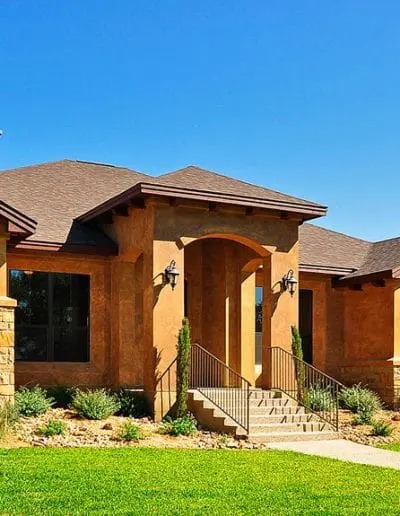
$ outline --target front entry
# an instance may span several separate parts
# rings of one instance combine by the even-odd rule
[[[299,299],[299,330],[302,338],[303,358],[306,362],[312,365],[313,361],[313,291],[309,290],[301,289]]]

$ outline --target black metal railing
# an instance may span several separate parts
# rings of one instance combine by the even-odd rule
[[[287,351],[279,347],[272,347],[268,349],[269,354],[270,374],[270,388],[273,390],[280,390],[292,398],[305,407],[308,411],[316,414],[322,419],[331,425],[336,430],[338,430],[339,402],[339,395],[344,386],[338,381]]]
[[[223,412],[239,425],[247,432],[249,431],[249,414],[250,382],[213,355],[196,343],[191,346],[190,381],[190,389],[196,389],[212,402]]]
[[[168,414],[174,406],[176,401],[176,380],[177,362],[177,358],[175,358],[168,367],[161,375],[156,382],[156,389],[160,395],[160,409],[162,414]]]

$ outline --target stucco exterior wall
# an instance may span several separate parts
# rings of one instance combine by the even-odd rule
[[[394,281],[388,281],[384,287],[380,287],[365,283],[360,291],[347,288],[332,288],[332,277],[323,275],[309,274],[300,274],[300,288],[312,290],[314,295],[313,322],[313,351],[314,365],[348,385],[360,382],[379,392],[385,401],[390,404],[397,403],[396,387],[399,358],[399,327],[400,313],[398,284]]]
[[[110,381],[111,328],[110,323],[111,318],[110,263],[108,259],[86,256],[65,255],[53,253],[14,253],[7,252],[8,269],[33,270],[47,272],[59,272],[89,274],[90,278],[90,361],[85,363],[53,362],[30,362],[16,361],[15,368],[16,385],[34,384],[49,385],[108,385]]]

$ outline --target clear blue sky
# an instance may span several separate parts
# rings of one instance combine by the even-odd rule
[[[69,157],[118,164],[155,174],[194,164],[329,205],[329,217],[317,222],[337,230],[374,240],[400,235],[399,211],[400,199],[400,2],[396,0],[157,0],[0,0],[0,128],[5,131],[0,143],[0,169]]]

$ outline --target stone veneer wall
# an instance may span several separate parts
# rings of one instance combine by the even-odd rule
[[[14,401],[14,316],[14,312],[16,304],[15,300],[4,297],[0,297],[0,406],[9,401]]]

